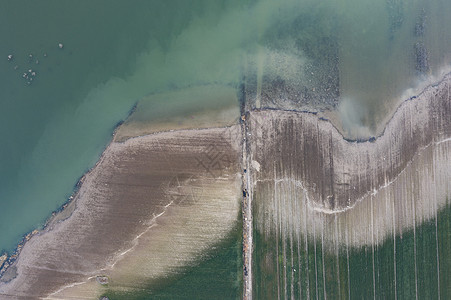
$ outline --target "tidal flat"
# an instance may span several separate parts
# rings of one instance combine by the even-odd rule
[[[253,204],[255,251],[253,264],[255,297],[264,299],[287,298],[412,297],[423,295],[427,297],[446,297],[449,293],[449,269],[450,257],[443,245],[448,242],[440,237],[449,235],[449,215],[451,183],[451,100],[449,92],[449,74],[442,81],[425,89],[422,93],[403,102],[398,108],[380,136],[364,140],[348,140],[327,120],[314,114],[289,111],[267,110],[252,111],[248,114],[250,159],[255,167],[251,169],[254,187]]]
[[[188,270],[208,270],[208,253],[216,253],[235,265],[241,261],[239,252],[243,251],[243,271],[233,271],[231,283],[225,290],[236,291],[237,282],[243,282],[243,298],[302,298],[334,296],[340,297],[378,295],[384,290],[390,295],[420,294],[422,285],[428,285],[427,295],[447,295],[450,257],[444,249],[448,242],[440,237],[448,234],[450,181],[451,103],[448,74],[439,83],[427,87],[422,93],[402,102],[380,136],[364,141],[346,140],[332,123],[314,113],[264,109],[252,110],[243,114],[240,125],[219,128],[185,129],[149,134],[112,142],[94,168],[84,176],[71,204],[42,231],[36,233],[26,242],[16,260],[3,274],[0,289],[2,296],[13,299],[26,298],[66,299],[75,298],[97,299],[104,294],[119,299],[125,295],[151,295],[158,292],[155,283],[168,278],[176,278]],[[231,238],[238,225],[253,231],[242,230],[244,247],[236,247],[238,239]],[[356,272],[365,278],[366,286],[355,287]],[[426,268],[434,276],[429,284],[421,271]],[[160,289],[162,297],[170,297],[170,283],[166,292]],[[246,257],[253,253],[249,268]],[[243,212],[242,226],[239,220],[241,208]],[[435,264],[428,264],[424,258],[432,259]],[[223,245],[225,250],[211,251]],[[223,253],[234,251],[235,257]]]

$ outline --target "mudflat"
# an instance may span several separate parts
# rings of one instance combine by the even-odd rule
[[[437,210],[446,205],[451,189],[451,168],[449,163],[451,155],[451,103],[448,74],[440,83],[428,87],[419,95],[403,102],[386,126],[381,136],[362,141],[346,140],[331,122],[314,114],[289,111],[265,110],[249,112],[251,147],[249,158],[256,167],[252,170],[254,186],[254,219],[257,229],[268,234],[283,230],[297,235],[320,236],[330,244],[348,244],[356,246],[380,243],[388,236],[399,233],[436,216]]]

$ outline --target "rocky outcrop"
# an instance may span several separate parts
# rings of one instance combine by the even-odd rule
[[[0,256],[0,269],[2,269],[4,263],[7,259],[8,257],[6,253]]]

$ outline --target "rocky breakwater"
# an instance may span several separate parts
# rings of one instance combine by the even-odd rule
[[[2,268],[4,263],[7,259],[8,258],[6,254],[4,254],[0,256],[0,269]]]
[[[204,251],[218,243],[236,224],[240,210],[241,181],[239,174],[240,142],[239,125],[226,128],[221,128],[160,133],[129,139],[124,142],[112,142],[105,151],[97,165],[85,176],[82,184],[73,201],[75,207],[70,215],[49,223],[46,229],[28,240],[17,259],[4,275],[14,279],[0,283],[0,299],[97,299],[107,290],[133,291],[159,278],[168,276],[201,257]],[[97,278],[105,279],[101,283]]]

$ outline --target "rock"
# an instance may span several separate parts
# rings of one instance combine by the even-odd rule
[[[424,9],[422,9],[422,10],[415,25],[415,35],[418,36],[423,36],[425,31],[426,23],[426,13]]]
[[[97,275],[96,280],[99,284],[104,285],[108,284],[108,280],[109,281],[107,276],[98,276]]]
[[[415,67],[418,72],[422,73],[426,73],[430,70],[429,59],[429,54],[423,42],[418,42],[414,44],[415,57],[416,61],[415,62]]]
[[[3,279],[4,281],[5,277],[4,275],[3,277],[3,275],[7,270],[10,265],[8,261],[6,261],[2,264],[4,265],[0,268],[0,275],[2,275],[2,277],[1,276],[0,280]]]
[[[2,266],[3,265],[7,258],[7,254],[6,253],[0,256],[0,270]]]
[[[60,49],[63,49],[64,45],[61,43],[59,43],[58,46]]]

